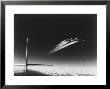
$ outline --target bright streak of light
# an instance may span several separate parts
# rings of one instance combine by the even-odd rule
[[[62,49],[76,43],[79,42],[77,38],[73,39],[72,38],[67,40],[62,41],[53,49],[47,54],[49,54],[53,53]]]

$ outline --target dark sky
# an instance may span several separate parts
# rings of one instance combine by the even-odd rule
[[[25,57],[26,36],[28,35],[29,39],[29,45],[28,43],[29,51],[29,63],[51,63],[55,64],[60,63],[66,63],[68,64],[74,62],[80,63],[80,64],[84,62],[92,62],[97,60],[97,15],[95,14],[15,14],[14,17],[14,43],[15,63],[24,63]],[[63,49],[52,54],[48,54],[49,51],[54,48],[57,44],[66,39],[71,38],[71,37],[74,38],[76,37],[81,40],[85,40],[84,42],[80,41],[79,43],[75,44],[74,44]]]

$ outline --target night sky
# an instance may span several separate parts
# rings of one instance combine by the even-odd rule
[[[21,64],[25,63],[25,59],[26,41],[26,36],[30,37],[29,38],[29,45],[28,43],[29,51],[29,63],[40,64],[54,64],[52,65],[59,64],[75,64],[75,63],[80,65],[85,63],[88,64],[96,63],[97,59],[97,15],[95,14],[15,14],[14,17],[14,46],[15,64]],[[79,40],[81,41],[77,43],[60,50],[52,54],[48,54],[48,52],[54,48],[57,44],[66,39],[71,38],[71,37],[81,39]],[[84,40],[84,42],[83,42],[80,40]]]

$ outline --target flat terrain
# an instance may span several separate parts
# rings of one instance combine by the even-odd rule
[[[14,72],[14,76],[49,76],[51,75],[44,74],[40,72],[29,70],[27,70],[27,72],[15,73]]]
[[[95,76],[96,74],[96,67],[84,67],[80,66],[82,67],[77,66],[79,67],[75,66],[77,67],[73,66],[68,67],[70,66],[52,66],[38,65],[28,65],[27,71],[25,73],[25,66],[23,65],[17,65],[15,66],[14,67],[14,75],[17,76]]]

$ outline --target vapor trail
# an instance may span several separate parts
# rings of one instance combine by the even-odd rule
[[[75,39],[70,38],[72,39],[67,39],[63,41],[62,41],[57,45],[56,46],[56,47],[49,51],[48,54],[50,54],[60,50],[65,48],[66,47],[67,47],[80,41],[78,40],[80,39],[75,38]]]

